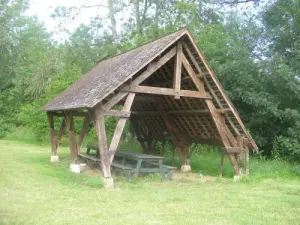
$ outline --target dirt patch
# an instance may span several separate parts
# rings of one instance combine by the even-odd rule
[[[185,173],[177,171],[173,173],[172,180],[179,180],[196,181],[200,181],[204,182],[211,181],[215,181],[216,179],[217,178],[213,176],[209,176],[203,175],[201,177],[200,173],[193,173],[191,172]]]
[[[82,165],[81,167],[80,165],[81,172],[88,175],[95,175],[100,176],[101,174],[100,170],[97,168],[92,168],[87,165]]]

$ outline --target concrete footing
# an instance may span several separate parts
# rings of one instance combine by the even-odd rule
[[[234,178],[234,182],[237,182],[240,178],[242,176],[239,176],[235,175]]]
[[[104,187],[107,188],[114,188],[114,182],[112,177],[108,178],[104,178]]]
[[[57,155],[52,155],[50,159],[50,162],[54,163],[52,162],[58,162],[59,160],[59,156]]]
[[[191,170],[191,166],[189,165],[182,165],[181,168],[181,172],[190,172]]]
[[[80,165],[78,164],[70,164],[70,171],[74,173],[80,173]]]

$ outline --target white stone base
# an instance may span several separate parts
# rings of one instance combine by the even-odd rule
[[[114,183],[113,178],[104,178],[104,187],[107,188],[114,188]]]
[[[52,162],[58,162],[59,160],[59,156],[57,155],[52,155],[50,159],[50,162],[54,163]]]
[[[235,175],[234,178],[234,182],[237,182],[240,178],[240,176]]]
[[[70,171],[74,173],[80,173],[80,165],[78,164],[70,164]]]
[[[191,170],[191,166],[189,165],[182,165],[181,168],[181,172],[190,172]]]

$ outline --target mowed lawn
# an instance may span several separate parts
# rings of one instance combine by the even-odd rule
[[[101,183],[98,177],[83,175],[73,175],[68,172],[69,153],[67,148],[60,149],[61,163],[52,165],[49,161],[50,147],[33,145],[3,140],[0,144],[0,224],[20,224],[24,225],[45,224],[130,224],[231,224],[300,224],[300,179],[286,172],[281,175],[281,169],[274,171],[274,175],[267,169],[268,174],[261,174],[269,164],[265,162],[259,167],[259,163],[256,159],[253,170],[253,176],[248,180],[235,183],[228,179],[207,182],[180,180],[165,182],[161,182],[156,176],[143,178],[127,182],[122,179],[116,180],[117,188],[108,190],[99,187]],[[257,175],[259,168],[262,168]]]

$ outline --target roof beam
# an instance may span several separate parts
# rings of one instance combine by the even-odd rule
[[[182,49],[182,43],[180,40],[177,44],[177,51],[176,58],[174,64],[174,74],[173,79],[174,79],[173,83],[173,87],[175,90],[175,99],[180,99],[180,94],[179,94],[181,87],[181,82],[182,64],[182,58],[183,54]]]
[[[107,116],[112,116],[124,118],[129,118],[131,113],[129,111],[125,111],[111,110],[104,110],[104,115]]]
[[[89,116],[88,115],[88,113],[87,112],[77,111],[65,111],[67,112],[71,112],[72,114],[72,116],[83,117]],[[53,116],[62,117],[66,116],[65,115],[64,113],[56,112],[52,112]]]
[[[189,75],[196,86],[200,93],[206,96],[206,92],[204,88],[204,83],[198,78],[190,64],[185,56],[183,55],[182,61],[183,59],[183,64]]]
[[[173,57],[176,53],[176,47],[174,47],[157,61],[149,63],[149,64],[146,70],[142,73],[134,80],[131,83],[131,85],[138,85],[146,79],[156,71]],[[108,109],[109,109],[115,105],[127,95],[128,93],[127,93],[122,92],[118,93],[109,100],[103,106],[103,108]]]
[[[167,114],[202,114],[209,113],[211,112],[207,109],[203,109],[199,110],[176,110],[166,111]],[[131,113],[135,115],[157,115],[159,114],[158,111],[132,111]],[[223,113],[230,111],[230,109],[216,109],[216,112]]]
[[[164,95],[175,96],[178,94],[183,97],[187,97],[203,99],[211,99],[211,97],[206,97],[208,96],[204,95],[197,91],[184,90],[180,90],[177,94],[175,89],[167,88],[154,87],[144,86],[129,86],[131,87],[126,87],[121,90],[122,92],[141,93],[149,94]]]

